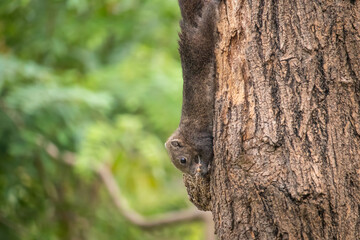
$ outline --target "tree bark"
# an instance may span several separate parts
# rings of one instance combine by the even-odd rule
[[[217,70],[217,88],[215,108],[214,145],[214,160],[210,179],[211,199],[211,208],[214,218],[218,239],[360,239],[360,0],[333,1],[307,0],[286,1],[264,0],[250,0],[246,1],[224,0],[219,7],[219,40],[216,52]]]

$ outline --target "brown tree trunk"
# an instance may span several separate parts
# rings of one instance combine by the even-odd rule
[[[311,0],[280,1],[272,0],[223,0],[219,7],[219,44],[216,52],[218,80],[215,109],[214,150],[215,156],[210,180],[211,196],[211,206],[219,239],[360,239],[360,0],[329,1]]]

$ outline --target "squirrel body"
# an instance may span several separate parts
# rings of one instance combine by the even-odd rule
[[[193,175],[206,175],[209,170],[211,162],[213,158],[213,127],[215,88],[215,57],[214,53],[216,36],[216,28],[215,24],[216,16],[216,0],[179,0],[179,4],[182,17],[180,24],[181,31],[179,34],[179,51],[181,59],[183,78],[183,99],[181,119],[178,128],[170,137],[165,144],[167,150],[174,165],[185,174]]]

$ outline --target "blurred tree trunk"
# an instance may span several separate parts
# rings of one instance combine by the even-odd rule
[[[302,0],[290,1],[250,0],[246,1],[226,0],[219,7],[219,45],[216,53],[218,78],[215,110],[214,149],[215,157],[212,169],[211,184],[211,202],[217,233],[220,239],[360,239],[360,0],[316,1]]]

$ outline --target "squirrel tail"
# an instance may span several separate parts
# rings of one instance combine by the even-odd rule
[[[211,0],[206,1],[202,0],[179,0],[180,9],[182,15],[182,19],[180,23],[181,32],[179,34],[179,49],[183,71],[184,78],[191,78],[196,77],[197,74],[201,75],[202,72],[207,70],[207,65],[213,63],[214,59],[214,52],[216,37],[216,27],[215,23],[217,12],[217,0]]]

